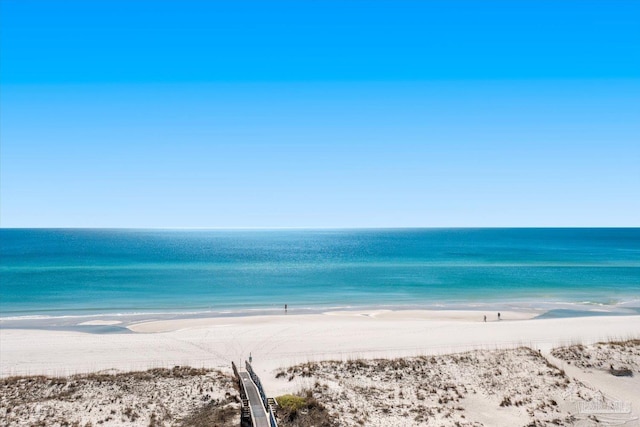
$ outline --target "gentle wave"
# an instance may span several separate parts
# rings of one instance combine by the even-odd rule
[[[277,262],[261,263],[196,264],[192,263],[157,264],[92,265],[18,266],[12,266],[0,265],[0,271],[13,272],[84,271],[113,271],[156,270],[160,271],[173,270],[184,270],[215,271],[231,269],[236,270],[263,270],[286,269],[321,269],[344,268],[420,268],[424,267],[437,268],[453,268],[457,267],[472,268],[587,268],[640,268],[640,262],[602,262],[598,263],[532,262],[507,263],[499,262],[470,263],[466,262],[388,262],[380,263],[363,261],[364,262],[337,262],[281,263]]]
[[[405,304],[341,305],[313,306],[309,305],[289,307],[288,314],[320,313],[334,311],[373,310],[410,310],[414,309],[429,310],[486,310],[502,306],[504,310],[523,311],[537,310],[541,311],[554,310],[559,307],[565,307],[571,310],[579,311],[587,308],[591,311],[612,312],[619,308],[640,308],[640,300],[634,300],[606,303],[591,301],[572,302],[531,300],[533,301],[508,301],[502,302],[464,303]],[[235,310],[185,310],[110,312],[100,313],[47,315],[42,314],[34,315],[23,315],[1,316],[0,322],[19,321],[82,320],[97,318],[122,318],[139,321],[155,317],[168,318],[188,318],[211,317],[244,316],[279,314],[285,313],[283,307],[254,307]]]

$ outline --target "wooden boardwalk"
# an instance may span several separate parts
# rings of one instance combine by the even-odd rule
[[[251,417],[253,422],[253,427],[270,427],[268,415],[256,385],[251,378],[248,372],[244,371],[239,371],[238,373],[242,385],[245,391],[247,400],[248,400],[251,413]]]

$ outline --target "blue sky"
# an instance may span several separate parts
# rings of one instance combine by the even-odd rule
[[[0,225],[4,227],[354,227],[457,226],[640,226],[640,25],[640,3],[633,1],[256,1],[60,1],[0,0]]]

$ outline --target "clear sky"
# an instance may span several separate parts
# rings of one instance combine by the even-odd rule
[[[302,1],[0,0],[0,225],[4,227],[314,227],[503,226],[640,226],[640,1],[477,1]]]

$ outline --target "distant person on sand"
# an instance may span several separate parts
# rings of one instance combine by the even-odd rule
[[[284,307],[285,313],[287,313],[288,307],[286,303]]]
[[[499,321],[500,319],[501,321],[501,315],[499,311],[497,315]]]
[[[487,318],[485,314],[484,316],[484,322],[488,321],[487,320]]]

